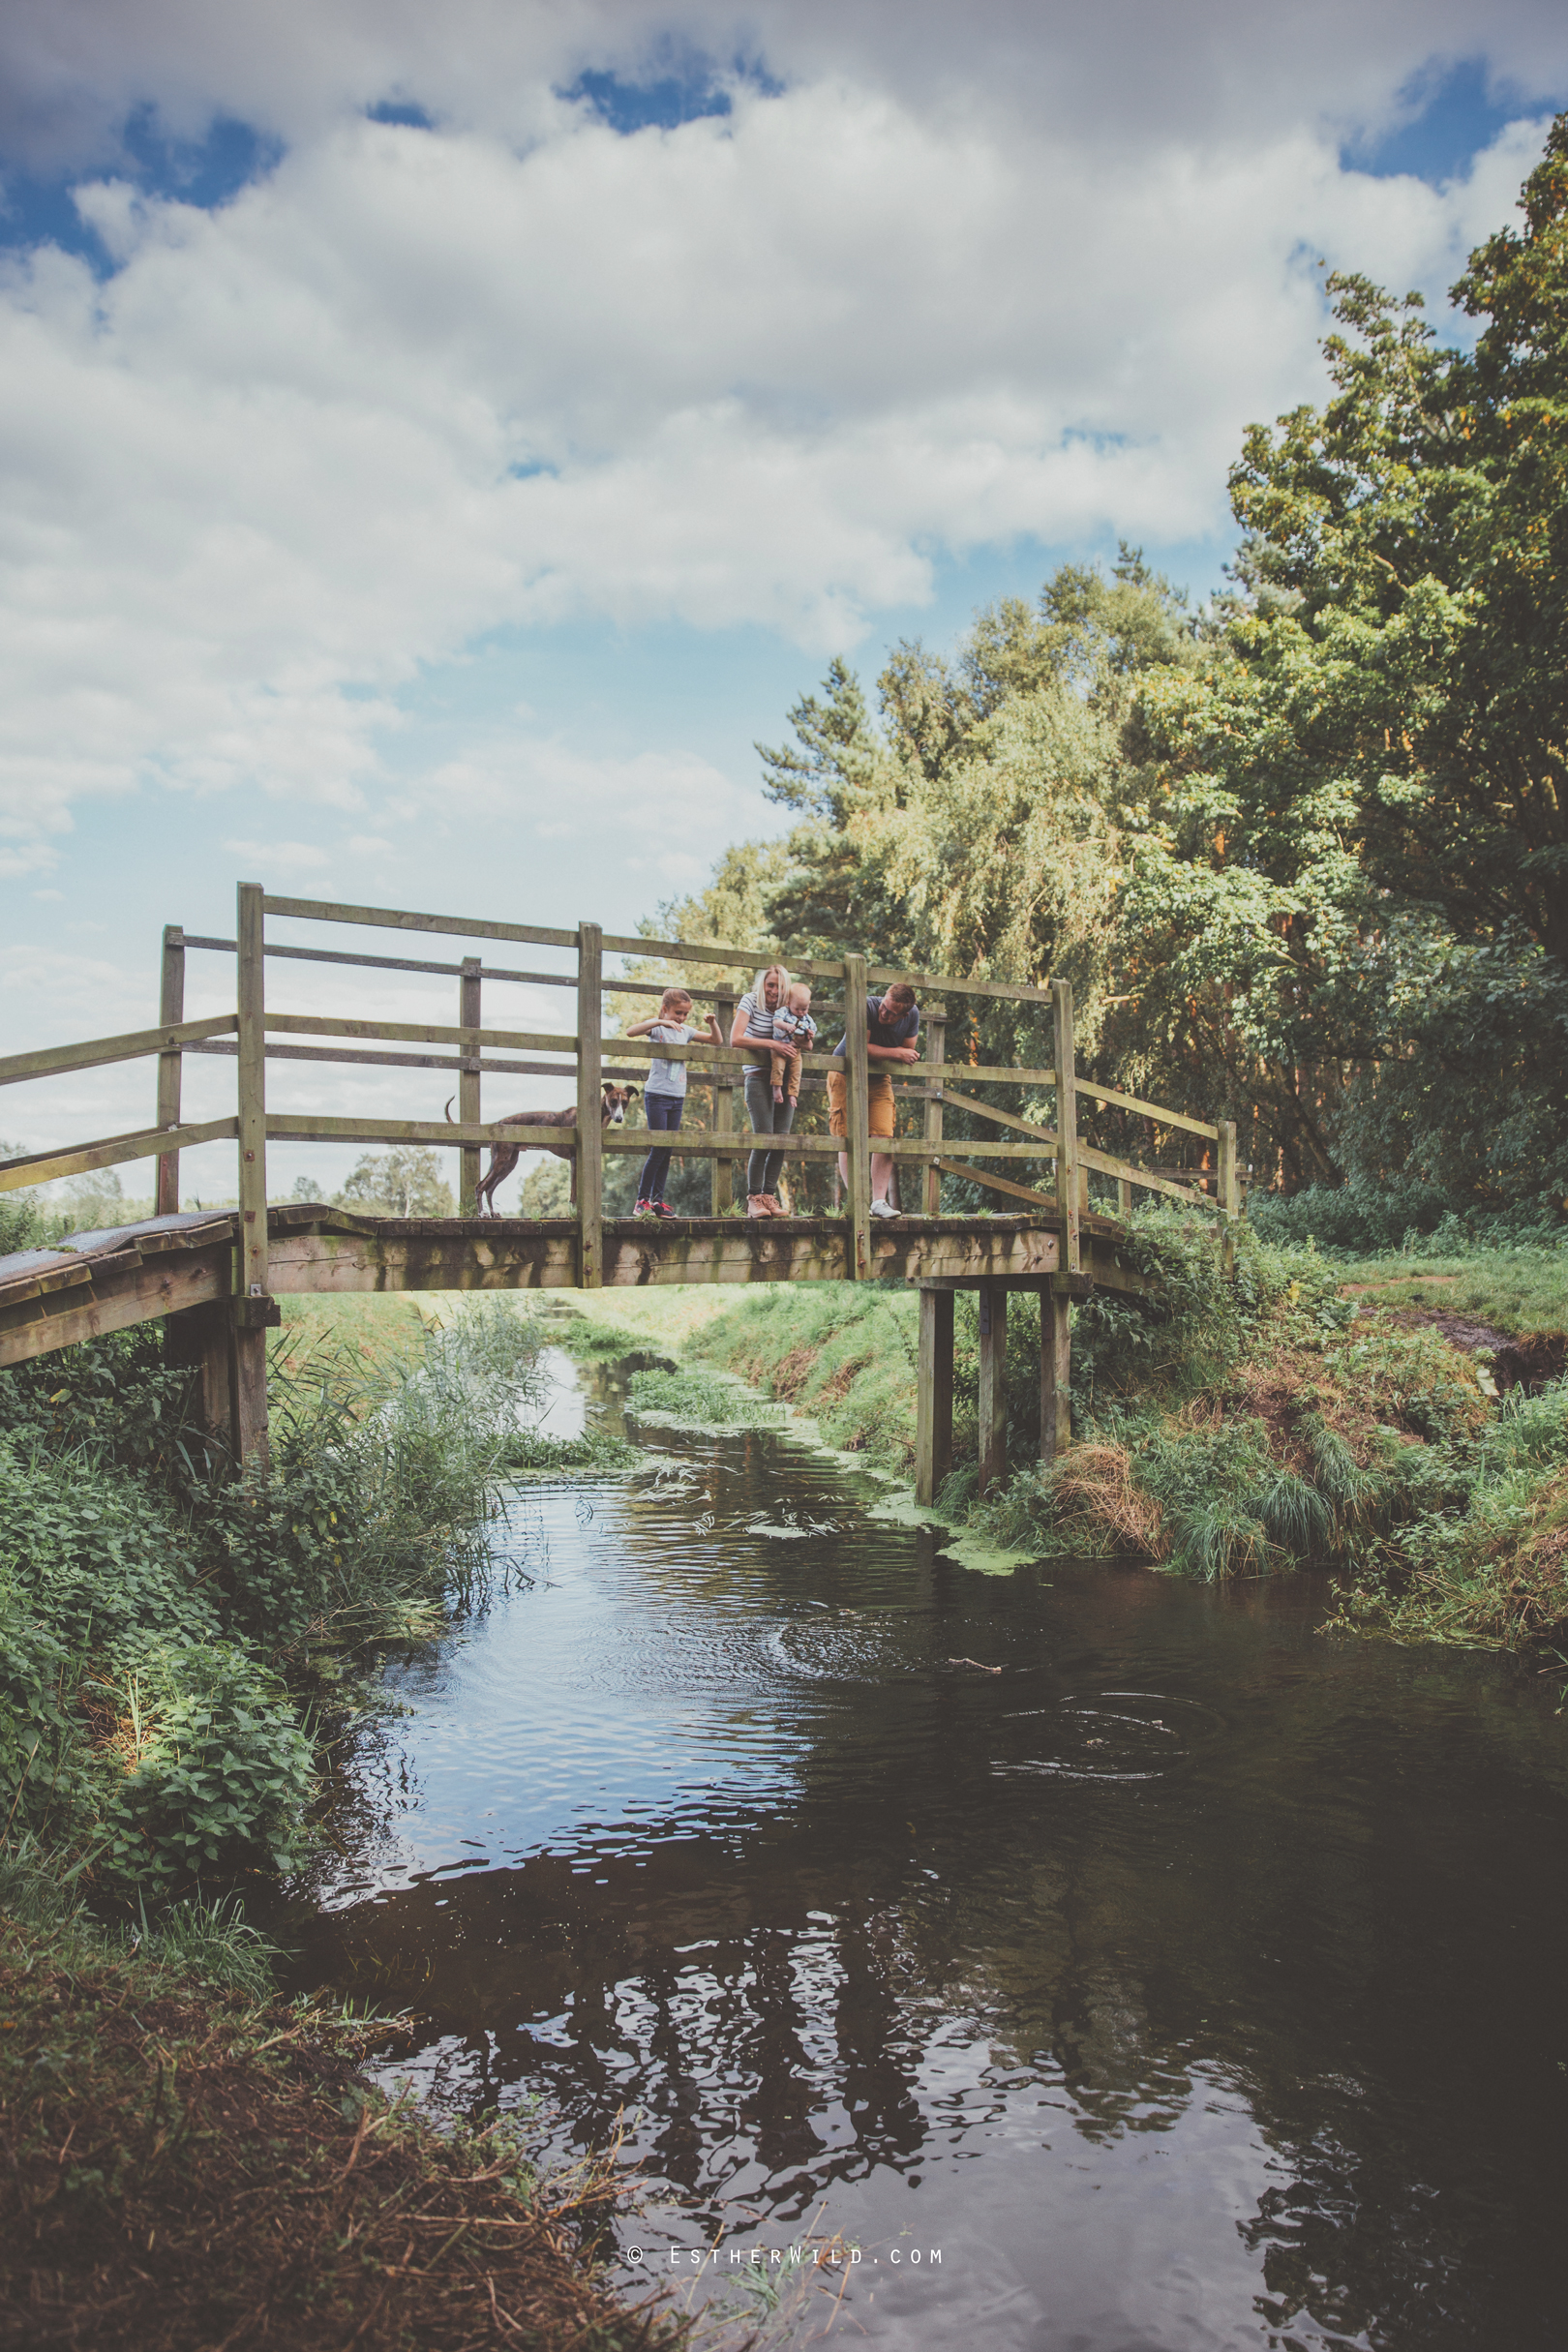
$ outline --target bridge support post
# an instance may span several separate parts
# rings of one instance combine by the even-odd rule
[[[940,1080],[927,1081],[923,1127],[925,1142],[941,1144],[944,1134],[944,1110]],[[933,1010],[926,1022],[925,1060],[939,1065],[945,1063],[945,1038],[947,1024],[944,1008]],[[934,1217],[940,1213],[942,1176],[940,1169],[934,1162],[927,1162],[922,1174],[922,1203],[925,1215]]]
[[[713,1124],[716,1137],[733,1133],[735,1126],[735,1089],[730,1070],[723,1064],[715,1067],[713,1089]],[[711,1212],[715,1217],[728,1214],[734,1202],[734,1162],[727,1158],[715,1157],[711,1163]],[[736,1011],[736,1000],[720,995],[716,1001],[715,1012],[724,1040],[728,1044]]]
[[[1057,1295],[1054,1285],[1040,1294],[1040,1457],[1047,1464],[1068,1450],[1070,1440],[1070,1301],[1067,1295]]]
[[[1235,1122],[1220,1121],[1219,1127],[1218,1172],[1218,1194],[1224,1221],[1221,1237],[1221,1267],[1226,1274],[1234,1272],[1236,1251],[1235,1224],[1240,1209],[1240,1192],[1237,1161],[1237,1131]]]
[[[457,1110],[462,1124],[478,1124],[482,1118],[480,1061],[477,1050],[461,1055]],[[481,1024],[481,964],[479,958],[464,958],[461,965],[459,1027],[477,1029]],[[466,1219],[477,1215],[477,1190],[480,1174],[481,1147],[464,1145],[460,1152],[459,1214]]]
[[[979,1287],[980,1347],[979,1418],[979,1490],[981,1494],[1006,1474],[1006,1340],[1008,1292],[1001,1284],[986,1282]]]
[[[919,1341],[916,1465],[917,1501],[930,1506],[951,1466],[954,1308],[952,1291],[921,1285],[919,1294]]]
[[[585,1288],[602,1286],[604,1260],[603,1207],[602,1009],[602,926],[585,921],[579,925],[577,1020],[578,1025],[576,1167],[579,1226],[579,1286]]]
[[[264,1471],[268,1453],[266,1384],[266,1327],[278,1318],[268,1293],[268,1237],[265,1097],[264,894],[260,885],[240,884],[237,908],[238,1036],[237,1084],[239,1213],[236,1296],[232,1304],[233,1372],[231,1431],[235,1459],[244,1466],[256,1461]]]
[[[870,1240],[870,1147],[868,1122],[867,983],[866,961],[862,954],[849,953],[844,957],[846,1067],[846,1143],[849,1174],[850,1279],[857,1281],[869,1279],[871,1268]]]
[[[275,1299],[220,1300],[175,1312],[165,1318],[164,1360],[173,1368],[193,1367],[198,1375],[195,1403],[196,1417],[239,1467],[259,1460],[264,1468],[267,1454],[266,1333],[280,1324],[281,1312]]]
[[[163,934],[160,1001],[160,1026],[174,1027],[184,1021],[185,945],[182,926],[166,925]],[[158,1065],[156,1125],[162,1130],[177,1129],[180,1123],[183,1055],[179,1050],[160,1055]],[[154,1214],[162,1216],[179,1212],[179,1156],[177,1152],[158,1157]]]

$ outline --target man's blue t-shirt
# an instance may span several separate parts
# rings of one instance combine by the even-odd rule
[[[874,997],[867,1000],[867,1043],[887,1047],[910,1043],[919,1032],[920,1016],[918,1005],[912,1005],[903,1013],[885,1020],[882,1013],[887,999]],[[847,1032],[834,1048],[835,1054],[844,1055],[847,1051]]]

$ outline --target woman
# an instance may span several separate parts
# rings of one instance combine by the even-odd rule
[[[731,1046],[760,1048],[759,1061],[744,1068],[744,1098],[752,1131],[756,1134],[787,1134],[792,1129],[797,1105],[786,1088],[782,1102],[772,1101],[769,1058],[776,1050],[798,1063],[799,1050],[773,1030],[773,1017],[784,1002],[790,975],[777,963],[758,975],[752,989],[741,998],[732,1028]],[[775,1191],[785,1155],[776,1151],[753,1150],[747,1167],[747,1217],[786,1216]]]

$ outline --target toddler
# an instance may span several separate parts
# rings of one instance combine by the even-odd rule
[[[795,981],[786,990],[784,1004],[773,1013],[772,1032],[774,1038],[786,1040],[802,1053],[811,1049],[817,1035],[816,1025],[810,1013],[811,988],[806,982]],[[798,1104],[801,1064],[783,1053],[774,1052],[770,1057],[772,1101],[782,1103],[785,1100],[785,1087],[789,1088],[788,1101]]]

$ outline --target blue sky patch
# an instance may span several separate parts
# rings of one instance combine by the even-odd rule
[[[410,102],[386,100],[366,108],[367,118],[377,123],[433,131],[436,127],[435,120],[424,108]]]
[[[1490,83],[1485,61],[1471,57],[1445,67],[1433,65],[1406,84],[1401,99],[1411,110],[1400,127],[1375,139],[1351,142],[1341,153],[1345,166],[1375,176],[1412,175],[1434,187],[1465,173],[1471,162],[1512,120],[1552,111],[1565,94],[1525,99],[1518,90]]]
[[[94,230],[81,220],[73,201],[72,188],[97,177],[131,179],[144,196],[174,200],[208,210],[219,207],[274,166],[283,151],[281,142],[233,118],[218,118],[199,141],[175,139],[161,128],[155,108],[142,106],[130,116],[122,132],[119,154],[92,173],[77,170],[45,179],[6,170],[0,213],[0,247],[27,250],[50,242],[86,259],[99,276],[107,275],[113,264]]]

